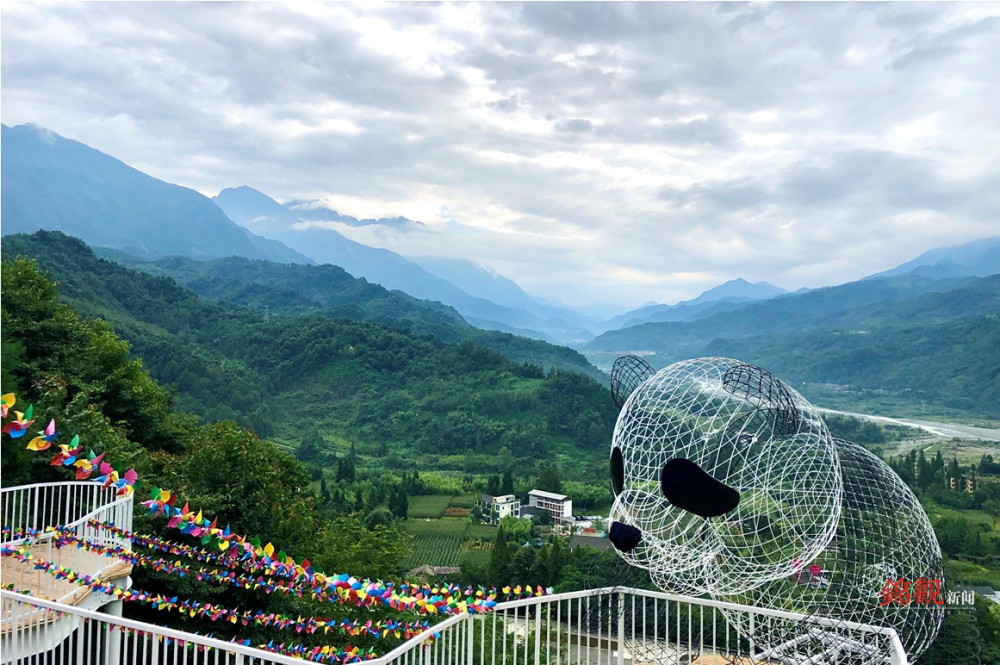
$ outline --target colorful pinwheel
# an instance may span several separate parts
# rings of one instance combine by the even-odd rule
[[[55,429],[55,422],[52,418],[44,430],[39,432],[39,436],[34,437],[27,445],[27,449],[36,451],[40,451],[48,449],[53,441],[60,434]]]
[[[80,436],[76,434],[69,445],[60,445],[61,451],[55,455],[51,462],[51,466],[72,466],[76,461],[78,456],[82,449],[82,446],[78,446]],[[77,446],[72,449],[71,446]]]
[[[29,405],[28,409],[23,413],[15,410],[15,419],[7,423],[1,432],[9,434],[13,438],[19,438],[24,435],[28,428],[35,422],[32,418],[33,410],[33,406]]]
[[[79,459],[73,464],[76,468],[76,480],[88,480],[95,469],[99,467],[104,457],[104,453],[98,456],[94,455],[93,451],[90,451],[87,459]]]
[[[0,417],[6,418],[9,410],[16,403],[15,393],[7,393],[0,396]]]

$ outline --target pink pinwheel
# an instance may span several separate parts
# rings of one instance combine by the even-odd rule
[[[34,437],[27,445],[27,449],[36,451],[40,451],[48,449],[53,441],[60,434],[55,429],[55,423],[53,418],[44,430],[39,432],[39,436]]]

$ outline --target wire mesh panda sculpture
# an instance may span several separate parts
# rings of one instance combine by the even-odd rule
[[[893,627],[912,662],[933,642],[943,620],[943,569],[940,549],[926,514],[904,482],[881,460],[856,444],[832,438],[817,410],[807,400],[764,369],[727,358],[703,358],[679,362],[657,372],[639,358],[618,359],[627,370],[612,373],[612,393],[621,406],[612,441],[611,472],[614,496],[609,537],[622,559],[646,571],[662,590],[806,615],[804,620],[757,617],[752,627],[745,612],[723,611],[730,623],[752,648],[750,656],[773,662],[818,663],[888,663],[890,658],[888,638],[870,635],[853,624]],[[925,597],[893,598],[889,593],[901,584],[920,586]],[[665,664],[671,658],[648,658]]]

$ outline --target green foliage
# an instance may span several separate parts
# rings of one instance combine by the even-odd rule
[[[60,293],[80,311],[109,321],[154,378],[173,387],[176,406],[202,416],[203,421],[230,420],[294,449],[303,443],[303,422],[321,434],[305,447],[306,460],[322,463],[333,458],[332,441],[356,444],[361,456],[377,456],[382,467],[410,469],[417,461],[447,455],[482,455],[502,474],[517,460],[543,460],[570,445],[583,457],[597,457],[610,437],[614,418],[607,389],[593,379],[562,368],[543,373],[539,367],[559,364],[519,358],[513,361],[482,343],[503,344],[505,352],[532,349],[585,370],[577,352],[501,334],[476,334],[458,344],[384,325],[311,314],[293,317],[269,315],[200,299],[165,277],[138,273],[97,257],[80,242],[57,233],[40,232],[31,236],[6,237],[4,251],[34,255],[61,280]],[[150,428],[154,418],[131,426],[130,434],[160,441],[171,441]],[[109,384],[107,398],[119,402],[146,398],[142,391],[127,392]],[[233,271],[257,271],[258,264],[238,261]],[[340,470],[341,480],[351,480],[346,466]],[[454,494],[468,491],[463,485]]]
[[[561,493],[562,489],[562,483],[560,475],[557,468],[553,465],[546,464],[541,467],[540,471],[535,483],[536,489],[549,492],[557,493]]]
[[[20,409],[33,404],[37,414],[56,419],[60,430],[80,435],[82,444],[97,451],[114,451],[124,453],[138,446],[146,449],[175,451],[181,448],[185,430],[192,420],[171,410],[172,395],[158,386],[146,373],[141,361],[129,359],[129,345],[116,338],[109,325],[99,320],[84,321],[67,306],[58,302],[56,286],[41,274],[35,261],[23,259],[4,263],[2,269],[2,337],[6,351],[2,357],[4,382],[3,391],[16,393]],[[23,450],[23,446],[5,446],[2,454],[5,483],[55,479],[40,456]]]
[[[232,531],[272,542],[297,559],[308,557],[318,569],[349,572],[360,577],[387,578],[395,574],[398,561],[409,548],[411,538],[391,521],[370,519],[364,526],[356,516],[343,516],[327,523],[317,511],[308,485],[312,477],[303,465],[277,446],[230,421],[198,426],[196,419],[172,409],[172,397],[147,374],[142,361],[130,357],[129,345],[116,337],[107,322],[82,319],[67,306],[58,302],[56,287],[42,275],[33,260],[3,261],[2,288],[3,392],[16,392],[19,407],[33,404],[37,415],[54,418],[65,435],[80,434],[82,444],[125,466],[135,466],[146,488],[156,485],[170,489],[195,510],[231,526]],[[207,587],[194,581],[138,568],[132,574],[136,586],[155,592],[199,598],[203,601],[294,614],[329,614],[330,607],[310,607],[310,602],[275,594],[270,596],[250,591]],[[66,472],[48,465],[49,455],[26,451],[22,445],[3,445],[3,484],[67,480]],[[204,632],[205,625],[128,606],[129,616]],[[149,516],[139,509],[135,529],[184,540],[178,533],[165,531],[163,518]],[[238,629],[223,625],[217,632],[232,637]],[[240,635],[258,637],[257,629],[242,629]]]
[[[652,363],[658,368],[685,358],[704,356],[730,356],[762,366],[797,387],[808,384],[807,398],[820,389],[826,401],[837,395],[845,407],[875,394],[883,401],[889,395],[901,404],[930,406],[1000,418],[1000,352],[1000,315],[1000,274],[987,277],[938,280],[909,276],[862,281],[754,303],[689,322],[648,323],[602,334],[587,345],[588,350],[647,349],[657,351]]]
[[[832,436],[869,446],[884,443],[887,438],[883,429],[876,423],[858,418],[831,414],[824,414],[824,419]]]

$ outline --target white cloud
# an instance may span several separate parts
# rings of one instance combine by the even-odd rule
[[[412,255],[451,253],[493,267],[535,293],[572,302],[678,300],[737,276],[793,288],[838,283],[891,267],[929,248],[996,233],[1000,95],[994,81],[1000,61],[1000,6],[989,3],[752,3],[466,3],[444,4],[262,3],[135,3],[5,4],[0,39],[4,123],[34,122],[104,151],[157,177],[213,194],[225,187],[248,184],[279,200],[323,200],[342,213],[361,218],[405,216],[427,224],[418,234],[373,227],[337,228],[348,236]]]

